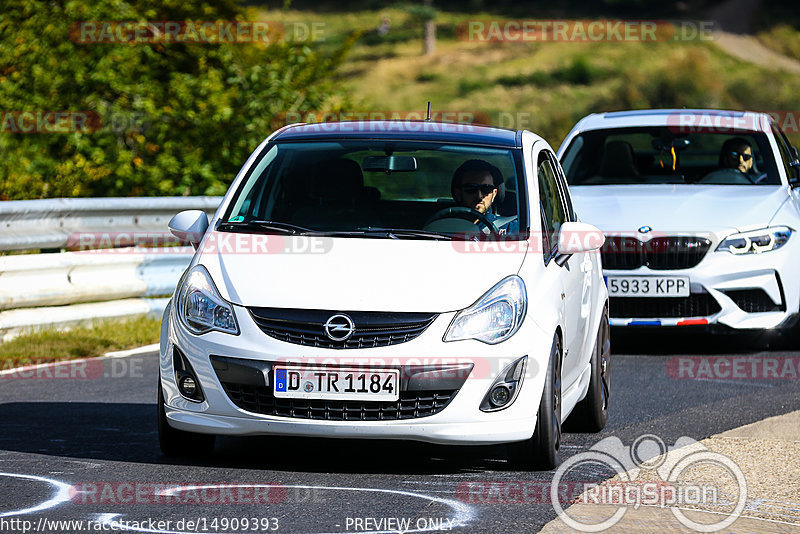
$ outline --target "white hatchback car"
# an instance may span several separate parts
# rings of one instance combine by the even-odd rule
[[[202,212],[181,212],[169,223],[172,232],[198,247],[162,321],[158,402],[160,445],[167,455],[211,449],[215,435],[285,435],[321,437],[410,439],[443,444],[512,443],[511,454],[525,464],[552,469],[557,464],[562,422],[569,414],[579,429],[599,431],[607,419],[610,374],[607,299],[598,255],[604,238],[597,228],[577,221],[559,162],[547,142],[530,132],[431,122],[347,122],[288,126],[267,137],[243,166],[210,224]]]
[[[600,227],[607,237],[601,254],[609,292],[611,325],[623,326],[723,325],[736,329],[789,329],[797,322],[800,305],[800,236],[800,183],[798,155],[774,121],[765,114],[725,110],[648,110],[594,114],[578,122],[558,150],[576,206],[584,220]]]

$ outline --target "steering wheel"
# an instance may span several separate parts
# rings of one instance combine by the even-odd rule
[[[734,168],[723,168],[711,172],[703,177],[698,183],[708,183],[728,185],[747,184],[752,184],[756,183],[750,175],[742,172],[738,169]]]
[[[494,235],[499,235],[499,230],[495,224],[484,214],[476,210],[461,206],[456,206],[439,210],[430,217],[425,224],[426,227],[436,221],[449,218],[457,218],[467,220],[474,223],[476,220],[489,230]]]

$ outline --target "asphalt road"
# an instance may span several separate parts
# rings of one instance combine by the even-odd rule
[[[508,465],[504,446],[454,448],[402,442],[265,438],[220,438],[214,455],[203,459],[170,460],[160,456],[156,432],[156,354],[102,361],[102,370],[94,363],[88,378],[69,378],[42,371],[32,378],[0,378],[0,532],[14,534],[33,532],[84,532],[123,527],[135,532],[335,532],[395,531],[402,526],[414,531],[457,530],[464,532],[535,532],[557,516],[551,504],[531,493],[524,501],[500,502],[479,491],[471,493],[465,488],[492,487],[491,483],[522,483],[548,492],[553,472],[523,473]],[[670,445],[684,435],[698,440],[754,421],[800,409],[800,380],[751,378],[676,379],[677,358],[706,356],[747,361],[746,369],[765,358],[798,357],[800,352],[753,349],[748,339],[679,333],[672,335],[613,335],[611,414],[605,432],[598,434],[564,434],[562,458],[584,451],[603,438],[616,435],[628,446],[641,435],[654,434]],[[67,519],[85,523],[56,524]]]

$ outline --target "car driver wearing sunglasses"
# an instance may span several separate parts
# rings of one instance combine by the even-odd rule
[[[494,211],[492,206],[498,195],[498,189],[503,182],[502,173],[498,168],[483,160],[474,159],[464,163],[454,172],[451,188],[452,195],[458,205],[472,209],[484,214],[493,222],[500,218]],[[515,220],[503,226],[501,233],[518,231],[518,221]]]
[[[749,144],[744,138],[736,138],[728,139],[724,144],[721,152],[720,163],[722,167],[737,169],[741,172],[747,174],[750,172],[753,166],[753,157],[752,150]]]
[[[492,165],[482,160],[470,160],[458,168],[454,174],[453,197],[459,205],[473,209],[483,214],[489,213],[498,192],[493,175],[495,171],[500,176],[500,171]]]

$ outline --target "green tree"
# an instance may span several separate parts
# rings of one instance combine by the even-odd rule
[[[316,51],[313,43],[283,41],[270,29],[270,42],[245,43],[237,42],[88,42],[85,21],[245,21],[245,13],[235,0],[50,0],[5,0],[0,22],[0,112],[6,122],[0,123],[0,199],[55,197],[196,194],[222,194],[248,155],[275,127],[277,119],[287,112],[332,108],[332,103],[345,101],[332,77],[352,43],[352,38],[327,55]],[[16,111],[50,111],[91,112],[88,126],[71,133],[14,133]]]

